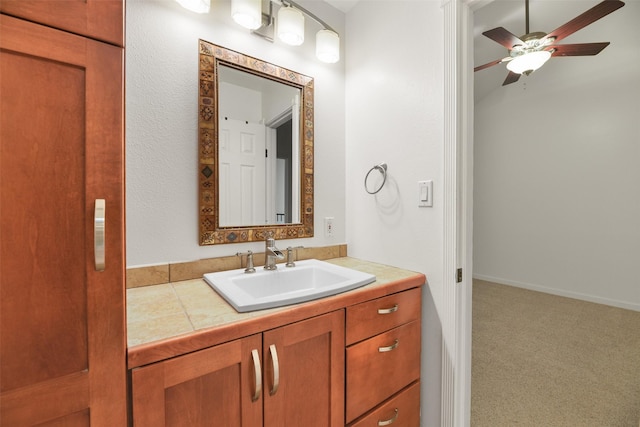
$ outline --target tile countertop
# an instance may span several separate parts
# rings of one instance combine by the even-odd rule
[[[220,296],[202,279],[198,279],[127,289],[127,332],[129,368],[136,367],[266,330],[379,297],[423,285],[426,281],[425,276],[420,273],[348,257],[325,260],[331,263],[376,275],[376,281],[357,289],[321,299],[293,305],[244,313],[239,313]]]

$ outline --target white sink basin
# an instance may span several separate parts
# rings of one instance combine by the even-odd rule
[[[204,279],[211,287],[239,312],[244,312],[277,307],[298,303],[333,295],[357,288],[370,283],[376,280],[375,275],[361,272],[322,261],[312,259],[295,262],[295,267],[287,267],[283,264],[279,264],[277,270],[273,271],[264,270],[262,266],[256,267],[256,272],[248,274],[241,269],[204,274]]]

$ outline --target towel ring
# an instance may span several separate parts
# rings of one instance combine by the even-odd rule
[[[387,164],[383,162],[377,165],[376,165],[369,170],[365,177],[364,182],[365,190],[370,194],[375,194],[379,192],[385,184],[387,176]],[[367,181],[372,171],[377,170],[383,175],[383,180],[379,187],[374,191],[369,191],[367,184]]]

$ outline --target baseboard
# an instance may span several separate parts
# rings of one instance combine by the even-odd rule
[[[496,283],[550,294],[565,297],[616,307],[640,312],[640,304],[631,303],[623,301],[615,300],[592,295],[568,291],[560,289],[516,281],[495,277],[478,274],[474,273],[472,278]]]

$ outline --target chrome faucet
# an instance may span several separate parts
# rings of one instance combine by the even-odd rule
[[[275,245],[275,240],[272,233],[265,240],[265,263],[264,270],[277,270],[276,259],[284,259],[284,255]]]
[[[300,249],[304,247],[302,246],[298,246],[296,247],[287,247],[287,258],[286,267],[295,267],[295,263],[293,259],[293,250],[296,250],[296,255],[297,253],[297,249]]]
[[[253,252],[250,250],[246,252],[239,252],[235,255],[241,257],[245,255],[247,256],[247,262],[246,267],[244,271],[247,274],[255,273],[255,269],[253,263]]]

